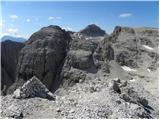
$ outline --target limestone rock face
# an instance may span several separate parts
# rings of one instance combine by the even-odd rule
[[[106,38],[100,43],[99,44],[97,48],[94,53],[94,58],[101,61],[109,61],[114,60],[114,50],[111,43],[108,42],[108,38]]]
[[[24,47],[24,43],[16,42],[8,40],[1,42],[1,86],[2,94],[4,94],[5,95],[8,88],[9,87],[14,83],[16,75],[16,69],[18,61],[19,54],[20,50]]]
[[[32,35],[26,43],[26,46],[21,50],[20,55],[18,62],[17,75],[17,79],[14,85],[11,87],[10,92],[11,92],[20,86],[22,86],[24,83],[26,81],[35,75],[36,76],[46,85],[49,90],[54,90],[55,86],[58,86],[58,81],[56,81],[57,72],[63,61],[66,55],[66,50],[67,52],[69,42],[71,39],[71,38],[68,33],[61,29],[60,27],[51,25],[52,26],[45,27],[40,30]]]
[[[23,86],[15,90],[14,95],[13,93],[13,97],[19,99],[26,98],[39,97],[51,99],[54,99],[54,96],[53,95],[47,88],[37,77],[34,76],[25,83],[24,84]]]
[[[84,70],[90,68],[94,65],[92,54],[91,52],[82,50],[76,51],[72,51],[74,50],[70,51],[69,54],[68,52],[69,58],[71,61],[71,65],[75,68]]]
[[[104,36],[106,34],[104,30],[101,29],[101,28],[94,24],[90,24],[92,25],[88,25],[87,27],[80,31],[80,33],[84,34],[84,35],[93,37]]]
[[[146,66],[147,64],[147,68],[146,69],[151,67],[152,68],[151,66],[156,66],[157,64],[157,60],[159,59],[154,59],[158,57],[152,56],[149,55],[153,54],[157,54],[158,46],[158,33],[157,29],[151,28],[136,28],[126,27],[116,26],[113,32],[109,38],[109,41],[112,42],[112,45],[115,51],[115,58],[117,62],[121,65],[130,66],[128,67],[136,68],[142,66]],[[143,60],[146,59],[150,61],[150,62],[147,63]]]
[[[122,66],[125,65],[129,66],[136,67],[136,63],[134,62],[135,61],[130,58],[132,57],[130,53],[129,55],[129,52],[125,51],[121,51],[121,53],[119,53],[116,57],[117,62]]]
[[[72,86],[76,84],[76,83],[80,83],[85,81],[86,77],[86,74],[84,73],[85,72],[77,69],[73,69],[75,70],[65,71],[65,74],[63,76],[63,85],[66,89],[68,86]]]
[[[96,73],[98,70],[99,69],[103,68],[103,72],[108,73],[110,72],[110,67],[108,62],[112,60],[114,60],[114,49],[113,49],[111,44],[109,44],[107,40],[105,40],[109,38],[104,39],[104,36],[103,39],[101,39],[99,37],[95,39],[89,38],[91,39],[87,39],[87,37],[80,37],[76,35],[74,35],[72,36],[72,40],[70,43],[70,48],[65,59],[65,62],[63,68],[62,67],[61,78],[62,84],[65,86],[73,86],[73,84],[78,83],[80,82],[78,81],[84,81],[86,80],[84,76],[87,76],[87,73]],[[84,74],[79,74],[82,72]],[[74,80],[75,78],[75,82]]]
[[[96,67],[94,63],[93,54],[95,50],[96,49],[98,44],[95,42],[90,40],[86,40],[85,38],[82,39],[76,36],[74,36],[73,38],[72,36],[72,41],[70,43],[70,50],[68,51],[66,56],[64,65],[61,72],[61,79],[62,83],[65,87],[68,86],[72,86],[80,81],[84,81],[85,79],[86,73],[84,72],[89,72],[90,68],[92,70],[97,68],[94,67]]]

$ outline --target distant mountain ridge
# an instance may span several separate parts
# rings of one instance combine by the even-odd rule
[[[22,37],[15,37],[7,35],[5,37],[4,35],[1,39],[1,41],[9,40],[19,42],[24,42],[28,40]]]

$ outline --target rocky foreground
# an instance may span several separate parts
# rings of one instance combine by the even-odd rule
[[[14,53],[14,49],[12,47],[2,47],[4,54],[9,54],[11,51],[16,55],[14,59],[18,59],[14,64],[3,62],[2,60],[2,65],[7,66],[2,68],[5,69],[1,71],[2,75],[2,94],[6,96],[1,96],[1,116],[4,118],[79,118],[105,118],[109,119],[124,118],[159,118],[158,75],[158,61],[159,57],[158,48],[158,29],[150,28],[133,28],[117,26],[111,35],[109,35],[102,29],[95,25],[90,25],[79,32],[74,32],[66,31],[57,26],[51,26],[45,27],[32,35],[29,40],[22,44],[25,46],[19,48],[18,52]],[[14,65],[13,69],[12,72],[8,68]],[[14,77],[10,77],[10,71],[12,73]],[[8,60],[8,55],[3,57]],[[7,80],[12,81],[8,84]],[[2,45],[6,44],[5,40]],[[6,49],[10,48],[10,51],[6,50]],[[16,46],[13,43],[12,46]],[[13,79],[8,79],[9,77]]]

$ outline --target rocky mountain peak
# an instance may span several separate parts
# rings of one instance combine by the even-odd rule
[[[60,28],[61,27],[50,25],[52,26],[45,27],[38,31],[32,35],[27,43],[27,45],[21,50],[18,63],[17,73],[17,81],[16,83],[10,91],[12,91],[19,86],[23,85],[23,83],[29,79],[34,75],[36,75],[42,82],[43,80],[44,85],[46,85],[49,90],[52,90],[56,88],[54,87],[58,87],[59,82],[55,80],[58,74],[57,71],[60,67],[64,59],[68,48],[69,42],[71,39],[70,35],[65,31]]]
[[[104,30],[103,30],[98,26],[94,24],[90,24],[92,25],[89,25],[85,28],[80,31],[80,33],[84,34],[84,35],[93,37],[104,36],[106,34]]]
[[[49,25],[49,26],[41,28],[41,30],[46,30],[50,29],[57,30],[62,30],[59,26],[55,25]]]
[[[38,31],[31,35],[31,36],[27,42],[29,44],[30,44],[34,41],[37,40],[41,40],[42,41],[46,40],[45,38],[49,39],[47,40],[51,39],[58,38],[63,38],[61,37],[68,39],[70,39],[70,37],[68,33],[64,30],[59,27],[60,26],[54,25],[49,25],[51,26],[44,27],[42,28]]]

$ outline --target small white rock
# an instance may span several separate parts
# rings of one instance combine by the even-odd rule
[[[16,89],[13,94],[13,98],[20,98],[21,97],[20,93],[20,89]]]
[[[150,72],[152,71],[148,68],[147,71]]]
[[[133,82],[136,81],[134,78],[129,81]]]
[[[128,72],[136,72],[138,70],[134,69],[133,69],[127,66],[122,66],[122,69]]]
[[[68,112],[70,113],[74,113],[75,111],[76,110],[72,109]]]
[[[153,50],[153,48],[149,46],[145,45],[143,45],[143,47],[149,50]]]

